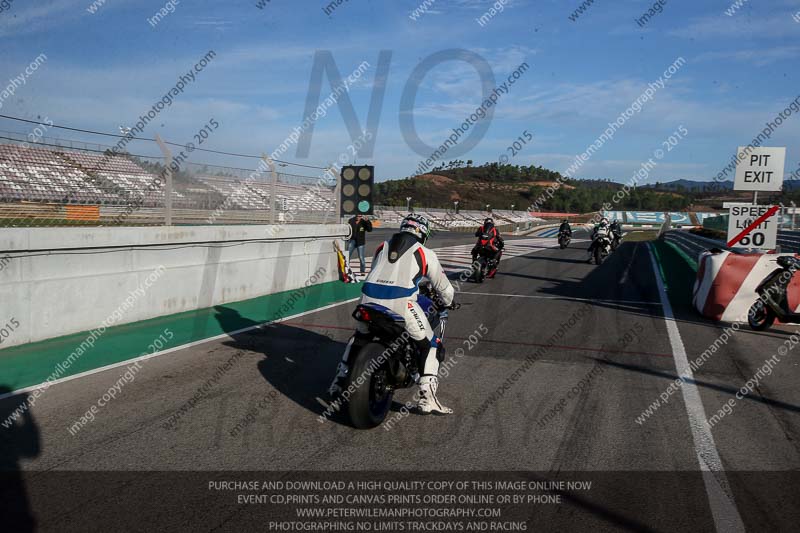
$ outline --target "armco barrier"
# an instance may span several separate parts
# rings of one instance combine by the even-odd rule
[[[125,310],[113,325],[123,324],[250,299],[303,287],[310,280],[314,284],[338,280],[337,263],[331,241],[348,235],[348,225],[312,225],[236,226],[29,228],[0,229],[0,257],[6,258],[0,273],[0,321],[4,324],[12,318],[20,324],[13,334],[3,339],[2,348],[89,330],[97,327],[122,306]],[[144,292],[140,290],[150,276],[152,282]]]
[[[726,251],[719,251],[715,253],[705,252],[700,255],[696,281],[693,290],[693,305],[703,316],[715,320],[729,322],[742,322],[747,320],[747,313],[758,297],[755,290],[758,285],[766,276],[777,268],[777,254],[737,254]],[[793,278],[789,286],[789,305],[794,309],[800,308],[800,280]]]

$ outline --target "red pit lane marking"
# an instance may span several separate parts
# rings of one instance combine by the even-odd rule
[[[726,244],[728,247],[732,247],[737,243],[745,236],[758,226],[764,221],[769,218],[773,215],[779,210],[779,206],[773,206],[764,214],[757,219],[750,225],[747,227],[739,234]]]
[[[482,339],[483,342],[512,345],[535,347],[541,347],[575,351],[586,351],[600,353],[620,354],[639,355],[661,357],[672,358],[672,354],[619,350],[563,345],[552,344],[552,345],[536,343]],[[314,324],[295,322],[283,322],[279,324],[285,325],[311,328],[344,330],[351,331],[354,329],[350,327],[328,325]],[[453,336],[448,336],[449,339],[458,340],[468,340],[465,338]]]

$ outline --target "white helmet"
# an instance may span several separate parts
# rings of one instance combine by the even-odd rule
[[[400,232],[407,232],[413,234],[423,245],[430,235],[430,227],[429,222],[425,216],[412,213],[406,216],[401,223],[400,228]]]

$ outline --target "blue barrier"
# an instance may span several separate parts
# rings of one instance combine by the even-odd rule
[[[624,222],[624,212],[622,211],[604,211],[603,210],[602,215],[607,218],[611,221],[615,219]]]
[[[665,220],[665,214],[662,212],[642,212],[626,211],[625,214],[627,223],[644,224],[662,224]],[[676,224],[687,225],[691,224],[691,219],[688,212],[669,212],[672,224]]]

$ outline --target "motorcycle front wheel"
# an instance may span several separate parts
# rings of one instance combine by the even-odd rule
[[[601,265],[604,259],[605,259],[605,255],[602,250],[600,246],[597,246],[594,252],[596,265]]]
[[[351,385],[355,389],[348,402],[348,412],[351,423],[358,429],[371,429],[381,424],[385,419],[391,405],[394,391],[387,386],[387,377],[388,367],[386,362],[379,359],[381,355],[386,349],[383,345],[376,343],[369,343],[360,350],[356,356],[344,387],[346,391]],[[362,382],[358,383],[360,377]],[[370,368],[375,370],[370,372]]]
[[[748,324],[753,330],[760,331],[769,328],[775,321],[776,317],[772,309],[760,299],[753,304],[748,313]]]
[[[482,283],[486,274],[487,268],[487,263],[486,258],[482,256],[478,258],[477,264],[478,262],[477,267],[475,271],[474,278],[477,283]]]

